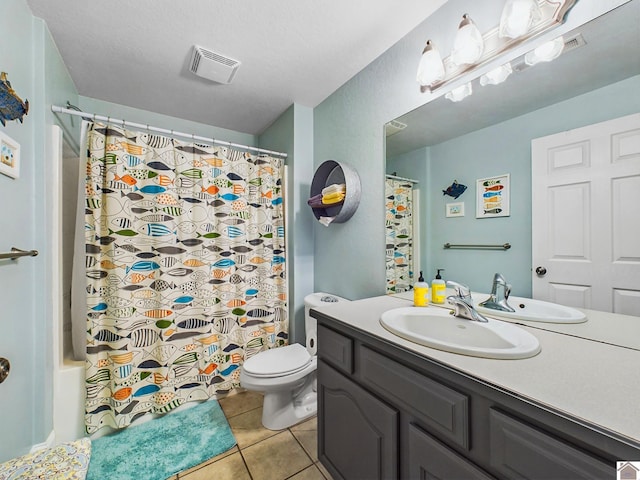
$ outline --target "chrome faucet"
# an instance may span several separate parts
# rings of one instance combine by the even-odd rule
[[[495,273],[493,280],[492,291],[490,297],[486,300],[480,303],[479,305],[486,308],[502,311],[511,312],[516,312],[507,302],[511,289],[511,285],[507,284],[505,278],[499,273]]]
[[[455,289],[456,295],[447,296],[448,303],[454,307],[454,315],[457,317],[480,322],[489,322],[486,318],[476,311],[473,305],[473,301],[469,287],[466,286],[453,281],[447,281],[446,285]]]

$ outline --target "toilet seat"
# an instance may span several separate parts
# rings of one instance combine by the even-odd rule
[[[305,347],[299,344],[292,344],[284,347],[276,348],[261,352],[244,362],[243,369],[247,374],[256,377],[277,377],[287,375],[294,374],[304,369],[311,363],[312,359]]]

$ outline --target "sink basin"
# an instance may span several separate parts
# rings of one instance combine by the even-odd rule
[[[517,311],[513,312],[505,312],[486,308],[479,305],[482,302],[487,299],[490,295],[473,293],[472,296],[476,310],[484,315],[507,319],[522,320],[535,322],[558,323],[582,323],[587,321],[586,315],[578,310],[573,308],[539,300],[532,299],[521,297],[510,296],[508,300],[508,304]]]
[[[449,310],[432,307],[404,307],[383,312],[380,321],[383,327],[392,333],[407,340],[429,347],[454,353],[478,357],[497,359],[518,359],[532,357],[540,351],[539,343],[536,337],[523,329],[511,324],[491,319],[486,323],[457,318],[452,315]]]

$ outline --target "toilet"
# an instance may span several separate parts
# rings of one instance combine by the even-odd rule
[[[309,294],[304,298],[305,314],[306,348],[299,344],[293,344],[260,352],[243,363],[240,375],[240,386],[245,389],[264,392],[262,423],[265,428],[272,430],[283,430],[316,414],[317,408],[316,376],[317,362],[317,320],[310,316],[310,309],[349,300],[330,294],[320,292]]]

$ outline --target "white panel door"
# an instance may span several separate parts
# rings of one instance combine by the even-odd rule
[[[571,306],[640,316],[640,113],[532,140],[532,165],[533,297],[539,299]]]

